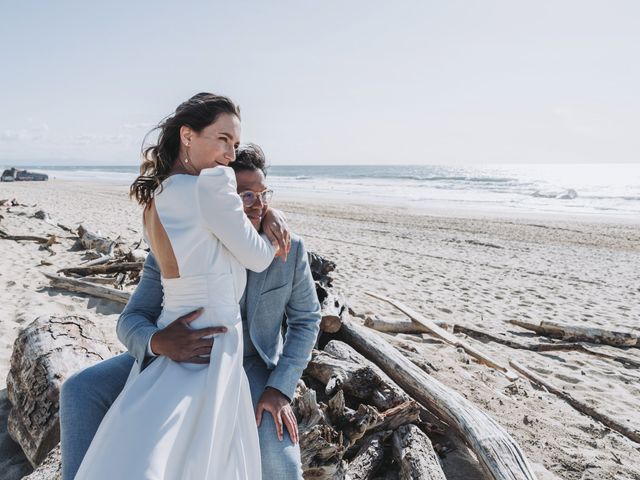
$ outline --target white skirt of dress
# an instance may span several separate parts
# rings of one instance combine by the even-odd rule
[[[139,367],[135,364],[125,387],[104,418],[76,475],[76,480],[211,480],[261,480],[261,462],[258,436],[249,385],[242,365],[243,355],[242,325],[237,301],[234,294],[222,299],[230,289],[230,274],[187,277],[163,281],[165,295],[163,311],[157,325],[161,327],[202,305],[206,306],[203,314],[191,325],[195,328],[225,325],[229,331],[216,337],[208,365],[177,363],[161,355],[139,374]]]

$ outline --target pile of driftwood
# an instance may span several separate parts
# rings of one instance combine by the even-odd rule
[[[431,444],[430,435],[446,435],[460,440],[474,453],[486,478],[505,479],[534,479],[522,450],[504,429],[463,397],[440,383],[419,367],[420,362],[408,351],[398,349],[381,334],[360,324],[332,284],[330,274],[336,265],[311,252],[309,259],[322,309],[321,337],[296,392],[293,404],[299,423],[300,441],[305,478],[322,479],[414,478],[427,479],[445,479],[438,455],[446,453],[446,446]],[[59,434],[58,401],[61,384],[71,373],[108,357],[114,353],[93,323],[84,317],[48,317],[37,319],[21,333],[15,344],[8,381],[8,392],[12,407],[9,423],[10,434],[20,444],[35,470],[29,478],[35,479],[59,477]],[[96,254],[89,264],[61,269],[58,275],[48,275],[54,287],[126,303],[130,294],[116,288],[124,283],[136,282],[144,254],[132,254],[136,249],[129,249],[82,228],[77,231],[79,246]],[[124,282],[119,275],[130,276]]]
[[[119,238],[113,240],[88,230],[82,225],[74,229],[52,219],[50,215],[43,210],[38,210],[31,216],[71,235],[64,238],[75,241],[75,249],[84,253],[81,264],[59,270],[57,275],[45,273],[52,286],[65,290],[91,295],[125,304],[129,297],[121,291],[123,287],[137,284],[143,263],[147,255],[147,251],[141,248],[142,240],[129,247]],[[40,243],[41,249],[49,251],[51,256],[57,255],[51,246],[61,243],[60,234],[50,234],[46,236],[30,235],[14,235],[0,228],[0,240],[26,241]],[[15,207],[26,207],[15,199],[9,200],[0,200],[0,204]],[[51,265],[51,262],[43,260],[42,265]],[[0,220],[4,219],[0,214]]]
[[[562,397],[577,409],[636,441],[640,441],[640,434],[595,411],[517,363],[503,364],[454,334],[497,342],[512,348],[535,351],[576,350],[614,360],[632,368],[639,367],[638,361],[624,354],[602,350],[598,344],[630,349],[640,345],[636,334],[546,323],[534,324],[515,322],[518,326],[551,338],[543,343],[530,343],[469,326],[437,324],[397,301],[373,293],[369,294],[393,305],[407,316],[407,321],[359,316],[346,305],[344,297],[333,287],[331,275],[336,265],[310,252],[309,259],[322,309],[321,335],[296,392],[293,404],[299,422],[301,449],[305,478],[322,479],[407,478],[446,479],[439,459],[447,453],[447,440],[470,450],[476,460],[477,475],[471,478],[514,479],[531,479],[535,478],[521,449],[509,434],[491,418],[466,399],[429,375],[430,363],[406,342],[390,333],[430,335],[452,345],[511,380],[523,376]],[[115,354],[96,326],[87,317],[39,317],[21,333],[15,344],[7,386],[12,408],[8,424],[10,434],[21,446],[35,469],[30,479],[58,478],[60,469],[58,403],[60,385],[73,372]],[[123,288],[137,283],[146,253],[138,243],[129,247],[118,239],[112,240],[84,228],[72,229],[53,221],[45,212],[38,211],[36,217],[65,231],[84,254],[84,263],[59,270],[57,275],[47,274],[53,288],[86,294],[125,304],[130,296]],[[0,230],[0,239],[37,242],[47,249],[60,240],[54,235],[43,237],[12,235]],[[9,205],[21,206],[14,199]]]
[[[78,249],[85,250],[85,262],[77,266],[69,267],[58,270],[58,275],[45,274],[53,287],[90,295],[103,298],[124,304],[128,301],[129,295],[122,291],[123,286],[137,285],[142,267],[147,255],[147,251],[141,248],[141,241],[131,247],[127,247],[120,239],[112,240],[87,230],[84,226],[80,225],[76,232],[78,238],[76,242]]]

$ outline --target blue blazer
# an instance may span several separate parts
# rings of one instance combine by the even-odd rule
[[[266,385],[277,389],[292,399],[298,381],[311,357],[311,351],[315,343],[319,329],[321,314],[304,244],[299,237],[292,235],[291,249],[286,262],[276,257],[266,270],[260,273],[248,271],[246,293],[246,319],[252,343],[271,372]],[[140,282],[118,320],[116,334],[142,369],[148,364],[147,347],[151,337],[158,329],[156,322],[162,308],[163,294],[159,268],[151,253],[145,262]],[[283,318],[286,318],[287,329],[284,339],[282,332]]]

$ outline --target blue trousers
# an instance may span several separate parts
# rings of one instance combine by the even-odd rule
[[[60,398],[60,413],[62,468],[62,480],[73,480],[85,454],[104,416],[124,386],[134,361],[133,357],[124,353],[76,373],[63,383]],[[279,441],[275,424],[269,412],[265,412],[258,430],[261,452],[263,480],[302,480],[302,471],[299,446],[292,442],[285,428],[283,441]],[[263,392],[270,372],[259,356],[244,357],[244,368],[249,381],[254,408]]]

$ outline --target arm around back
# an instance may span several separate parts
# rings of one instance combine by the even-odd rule
[[[136,359],[140,366],[144,365],[148,345],[151,337],[158,329],[156,322],[162,310],[163,292],[160,271],[153,254],[149,254],[143,268],[141,279],[130,299],[118,320],[116,330],[119,339]]]
[[[260,272],[266,269],[272,262],[275,252],[274,247],[259,234],[245,215],[241,199],[236,192],[236,182],[235,175],[232,169],[228,167],[216,167],[202,170],[197,180],[197,195],[198,209],[206,228],[214,234],[244,267],[256,272]]]

